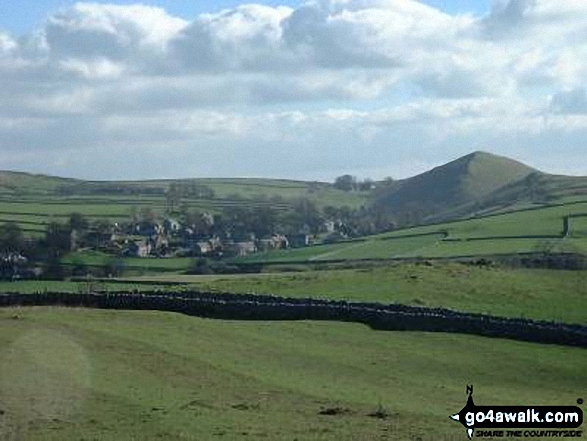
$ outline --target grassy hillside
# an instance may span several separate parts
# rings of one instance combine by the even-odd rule
[[[584,367],[587,362],[587,352],[583,350],[464,336],[403,332],[375,332],[361,325],[302,322],[235,322],[207,320],[167,313],[71,310],[56,308],[38,308],[22,310],[0,310],[0,436],[9,439],[46,440],[215,440],[269,439],[274,440],[410,440],[459,439],[465,436],[462,427],[447,418],[465,404],[465,384],[474,384],[478,403],[516,405],[520,403],[574,405],[579,392],[587,386]],[[379,409],[382,418],[369,416]]]
[[[472,202],[477,201],[504,186],[516,182],[534,172],[532,168],[510,159],[483,152],[476,152],[468,155],[419,175],[401,181],[394,186],[381,192],[377,197],[374,204],[378,208],[395,214],[400,220],[404,217],[422,219],[432,214],[438,214]]]
[[[214,191],[216,198],[225,199],[239,193],[243,198],[260,199],[269,199],[273,197],[289,199],[297,198],[312,194],[318,199],[326,197],[337,199],[336,195],[349,197],[358,196],[355,200],[361,200],[361,194],[350,194],[335,189],[327,183],[276,179],[244,178],[211,178],[191,179],[127,181],[90,181],[10,171],[0,171],[0,195],[23,196],[48,195],[59,196],[65,194],[103,196],[109,196],[117,194],[141,194],[147,196],[162,194],[174,183],[194,183],[208,186]]]
[[[482,267],[453,263],[438,263],[433,265],[407,264],[352,269],[290,273],[194,276],[160,275],[125,279],[129,281],[156,282],[177,282],[199,290],[241,293],[270,294],[288,297],[310,297],[326,299],[408,304],[416,306],[445,307],[463,311],[486,313],[500,316],[523,317],[572,323],[587,324],[587,311],[584,307],[587,297],[587,271],[570,271],[535,269],[514,269],[502,267]]]
[[[320,206],[350,207],[371,206],[391,214],[400,224],[424,222],[446,223],[400,231],[383,236],[367,238],[365,243],[349,243],[249,257],[248,261],[307,261],[398,258],[407,257],[445,257],[533,252],[547,247],[551,250],[583,253],[586,248],[580,224],[568,240],[559,240],[563,215],[587,212],[587,178],[556,176],[538,172],[516,161],[482,152],[476,152],[422,174],[368,191],[341,191],[326,183],[262,179],[207,179],[100,182],[75,180],[12,172],[0,172],[0,222],[18,222],[28,236],[41,236],[50,222],[57,221],[64,222],[72,212],[79,212],[90,218],[118,222],[128,220],[132,210],[149,208],[162,215],[168,207],[165,194],[174,183],[190,183],[208,186],[214,193],[213,198],[187,197],[182,200],[190,209],[206,210],[216,213],[228,207],[271,207],[277,210],[290,210],[294,201],[301,197],[310,199]],[[425,233],[438,233],[410,239],[400,237],[405,234],[419,235]],[[497,217],[482,217],[503,213]]]
[[[522,179],[497,190],[488,195],[454,209],[443,212],[430,217],[430,220],[438,220],[489,214],[528,208],[536,208],[542,206],[559,203],[570,203],[587,199],[587,177],[560,176],[537,172],[529,175]]]
[[[209,187],[215,194],[212,198],[186,197],[181,200],[188,208],[217,213],[228,207],[269,207],[279,210],[290,210],[296,199],[307,198],[321,207],[328,205],[339,207],[346,206],[357,208],[367,203],[370,193],[366,191],[360,192],[345,192],[334,188],[329,184],[323,183],[264,179],[208,179],[111,182],[84,181],[12,172],[0,172],[0,223],[13,221],[18,223],[28,235],[37,236],[42,235],[48,223],[55,221],[64,222],[71,213],[78,212],[92,219],[106,219],[113,222],[128,220],[132,209],[149,208],[162,216],[168,206],[165,195],[171,184],[191,182]]]
[[[587,202],[576,202],[539,207],[509,212],[483,217],[410,228],[368,237],[355,241],[254,255],[238,260],[242,262],[310,262],[334,260],[387,259],[400,258],[424,258],[472,256],[486,256],[496,254],[509,254],[539,252],[569,252],[586,253],[585,218],[572,219],[574,229],[570,237],[562,238],[563,219],[566,215],[587,213]]]
[[[81,181],[73,179],[63,178],[43,175],[12,171],[0,171],[0,194],[4,195],[27,194],[51,194],[55,192],[58,187],[65,185],[75,185]]]
[[[475,152],[422,174],[406,179],[385,184],[368,191],[341,191],[327,183],[272,179],[239,179],[235,178],[131,181],[85,181],[14,172],[0,172],[0,222],[17,221],[29,235],[42,234],[48,222],[64,219],[72,212],[79,212],[91,218],[118,221],[127,220],[132,209],[151,208],[158,213],[163,213],[167,207],[166,194],[172,185],[187,185],[206,186],[212,190],[214,197],[186,196],[182,200],[189,208],[217,212],[228,207],[271,207],[278,210],[289,210],[296,199],[305,198],[312,200],[320,207],[328,206],[357,208],[364,206],[391,214],[400,225],[456,219],[578,200],[587,200],[587,178],[555,176],[542,173],[513,160],[483,152]]]

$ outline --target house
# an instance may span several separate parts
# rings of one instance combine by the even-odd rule
[[[231,244],[229,249],[235,254],[239,256],[247,256],[245,255],[256,253],[258,250],[256,243],[253,241],[244,241],[240,242],[235,242]]]
[[[26,272],[28,261],[28,259],[19,253],[15,252],[5,252],[0,254],[0,278],[5,279],[15,279],[22,278],[22,275]]]
[[[324,229],[326,233],[332,233],[336,231],[336,223],[333,221],[329,220],[324,222]]]
[[[158,224],[154,222],[143,221],[137,224],[134,229],[134,233],[138,235],[143,236],[149,237],[158,235],[161,231],[163,227]]]
[[[201,216],[202,221],[206,223],[209,226],[213,226],[214,224],[214,215],[208,212],[204,212]]]
[[[211,253],[214,249],[212,243],[209,241],[201,241],[196,243],[195,247],[195,251],[200,254],[202,254],[202,255]]]
[[[274,243],[271,237],[267,239],[260,239],[257,243],[258,250],[263,252],[268,251],[274,249]]]
[[[129,241],[126,245],[122,252],[123,256],[134,257],[146,257],[150,255],[153,248],[152,244],[150,240],[141,240],[139,241]]]
[[[181,228],[181,224],[179,222],[172,218],[166,218],[163,223],[163,228],[166,234],[172,234],[177,233],[179,232]]]
[[[169,242],[167,238],[164,233],[161,232],[153,241],[154,243],[154,249],[155,249],[160,253],[164,253],[168,250],[169,246]]]
[[[299,248],[304,247],[310,245],[311,241],[311,236],[306,234],[294,234],[292,235],[288,235],[287,238],[290,247],[295,248]]]
[[[288,248],[288,241],[286,237],[282,235],[278,235],[276,234],[271,237],[258,240],[257,243],[258,249],[261,251],[267,251],[275,249],[284,249]]]

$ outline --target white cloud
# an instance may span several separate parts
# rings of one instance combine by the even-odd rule
[[[77,59],[66,59],[60,62],[60,66],[63,70],[73,72],[80,75],[82,77],[90,80],[93,79],[111,79],[119,77],[123,74],[125,68],[123,64],[114,62],[106,58],[98,59],[84,61]]]
[[[10,35],[0,32],[0,56],[4,56],[8,55],[12,52],[17,48],[17,44],[16,42]]]
[[[164,49],[168,41],[173,38],[189,24],[185,20],[168,15],[163,9],[136,4],[127,6],[96,4],[98,3],[77,3],[71,8],[63,10],[49,17],[46,26],[47,42],[52,50],[62,53],[67,53],[71,50],[75,55],[85,51],[87,55],[94,53],[98,53],[103,56],[111,55],[107,51],[113,51],[124,48],[139,49],[146,47]]]
[[[480,147],[531,159],[533,151],[545,158],[555,153],[539,146],[551,143],[556,134],[561,149],[568,148],[570,169],[579,150],[579,141],[587,130],[585,89],[587,85],[587,3],[569,0],[498,0],[488,16],[450,15],[413,0],[315,0],[296,8],[249,4],[211,14],[203,14],[190,21],[172,16],[162,8],[81,3],[51,14],[40,28],[22,38],[0,33],[0,151],[22,150],[28,169],[51,171],[48,164],[66,163],[71,175],[88,174],[83,157],[105,150],[112,170],[98,167],[100,173],[123,177],[126,160],[139,152],[166,151],[157,170],[171,169],[170,174],[274,175],[316,177],[331,176],[337,169],[387,170],[398,176],[402,164],[433,164]],[[55,161],[31,161],[28,152],[55,155]],[[0,158],[0,168],[20,165],[13,154]],[[288,158],[289,165],[268,163],[270,157]],[[142,162],[144,176],[153,176],[146,160]],[[67,150],[68,162],[60,162],[58,153]]]

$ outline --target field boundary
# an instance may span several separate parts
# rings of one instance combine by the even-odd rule
[[[400,257],[378,258],[346,259],[338,259],[318,260],[312,261],[308,259],[300,260],[278,260],[251,262],[240,262],[234,261],[230,264],[240,268],[254,267],[259,268],[266,266],[296,265],[337,264],[346,264],[350,265],[364,263],[414,263],[440,261],[438,262],[471,261],[489,261],[493,260],[498,261],[507,262],[513,259],[524,260],[534,260],[546,263],[550,261],[555,262],[567,263],[572,261],[576,263],[577,268],[564,266],[564,269],[582,269],[583,265],[587,265],[587,256],[577,253],[554,253],[545,256],[545,252],[521,252],[519,253],[491,254],[482,255],[476,254],[472,254],[449,256],[423,257]],[[553,269],[559,268],[559,266],[553,265]]]
[[[164,293],[155,292],[150,294],[102,293],[76,294],[72,293],[0,294],[0,307],[29,306],[56,306],[127,310],[149,310],[175,312],[198,317],[231,320],[316,320],[363,323],[375,330],[438,332],[468,334],[490,337],[504,338],[530,342],[587,348],[587,326],[518,318],[507,318],[475,313],[468,313],[442,308],[430,308],[393,304],[365,303],[323,300],[307,298],[288,298],[266,295],[239,294],[187,291],[179,293]]]

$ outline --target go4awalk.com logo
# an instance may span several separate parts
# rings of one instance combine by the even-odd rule
[[[468,401],[464,408],[459,412],[450,416],[451,419],[461,423],[465,428],[470,440],[474,435],[481,438],[497,438],[501,437],[524,438],[573,438],[582,436],[582,430],[569,430],[579,428],[583,422],[583,412],[578,406],[476,406],[473,400],[473,386],[467,386]]]

